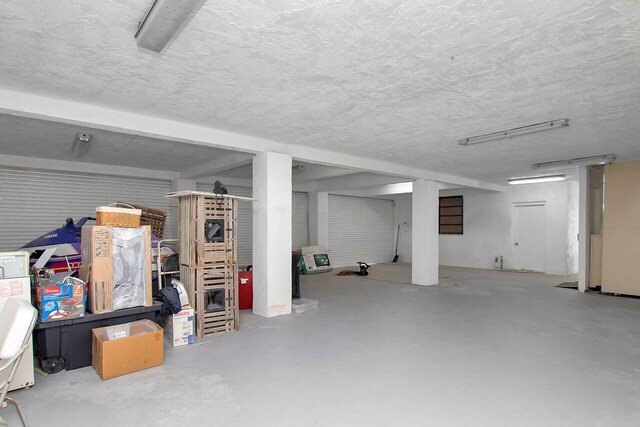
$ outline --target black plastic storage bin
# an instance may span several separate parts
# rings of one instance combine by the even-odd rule
[[[101,314],[87,314],[83,317],[74,319],[37,323],[34,330],[34,338],[39,359],[43,368],[47,365],[46,359],[62,357],[64,361],[64,369],[69,370],[90,366],[92,362],[92,329],[102,327],[122,324],[144,319],[152,320],[157,323],[159,319],[161,304],[157,303],[152,306],[129,308]]]

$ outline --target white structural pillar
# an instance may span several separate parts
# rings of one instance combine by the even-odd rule
[[[412,202],[412,283],[418,285],[434,285],[438,283],[439,252],[438,238],[439,183],[431,181],[418,180],[413,183]]]
[[[329,243],[329,196],[327,192],[309,192],[309,230],[310,244],[322,246],[328,249]]]
[[[589,186],[589,172],[587,167],[584,166],[579,168],[579,197],[578,201],[579,205],[579,249],[578,272],[578,288],[580,292],[585,292],[589,286],[589,271],[590,249],[590,238],[591,232],[590,221],[590,210],[591,204]]]
[[[266,318],[291,313],[292,283],[291,253],[292,239],[291,235],[292,225],[292,159],[290,155],[271,152],[264,152],[256,155],[253,160],[253,198],[254,196],[253,208],[253,312]]]

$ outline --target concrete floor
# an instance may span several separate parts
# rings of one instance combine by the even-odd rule
[[[173,426],[312,426],[640,426],[640,300],[584,293],[552,287],[566,278],[542,275],[442,268],[439,287],[421,287],[380,280],[408,281],[410,276],[408,264],[373,265],[371,278],[338,277],[330,273],[302,278],[303,296],[320,300],[316,311],[267,319],[243,312],[241,331],[175,350],[165,346],[165,366],[102,382],[91,367],[37,378],[34,388],[11,393],[23,401],[33,426],[91,425],[96,426]],[[0,410],[4,417],[18,425],[13,407]]]

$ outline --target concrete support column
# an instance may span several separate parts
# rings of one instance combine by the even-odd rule
[[[438,283],[439,252],[439,235],[438,226],[439,204],[439,183],[431,181],[418,180],[413,183],[412,204],[412,283],[418,285],[434,285]]]
[[[310,245],[319,245],[328,248],[329,242],[329,213],[328,192],[309,192],[309,223]]]
[[[579,208],[579,237],[578,284],[578,288],[580,292],[585,292],[589,286],[589,272],[590,250],[591,221],[590,214],[591,206],[589,186],[589,172],[586,166],[579,167],[579,196],[578,200]]]
[[[291,279],[292,269],[291,265],[292,225],[292,156],[271,152],[264,152],[256,155],[253,160],[253,197],[257,200],[253,202],[253,312],[259,315],[269,317],[291,313]]]

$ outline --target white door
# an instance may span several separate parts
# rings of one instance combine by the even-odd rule
[[[529,205],[516,205],[514,208],[514,236],[513,249],[514,269],[519,270],[527,270],[540,272],[544,272],[544,228],[545,208],[545,204],[531,204]]]

